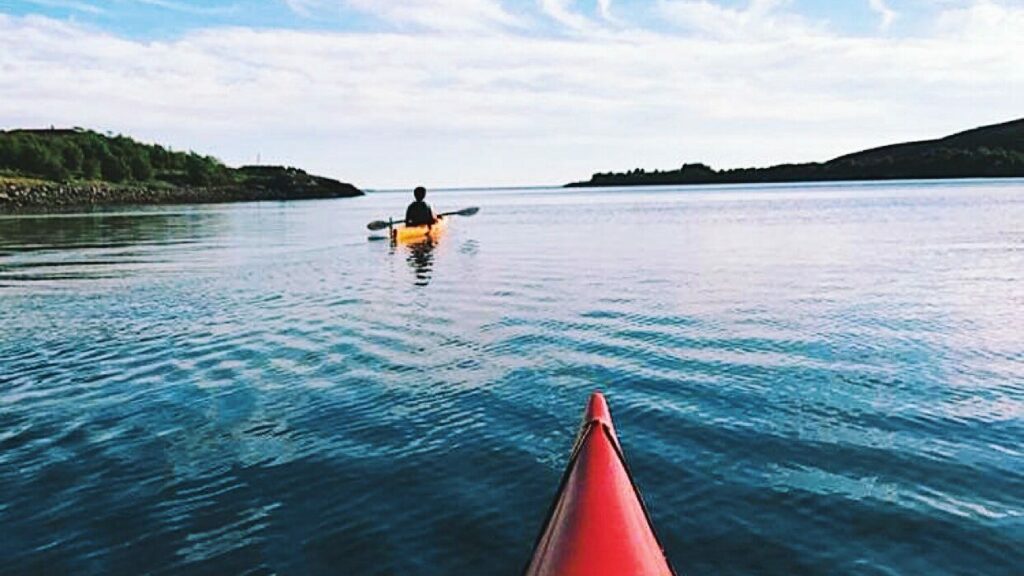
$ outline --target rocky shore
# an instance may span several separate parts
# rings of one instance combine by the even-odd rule
[[[162,183],[148,184],[116,184],[99,182],[77,183],[64,183],[20,180],[6,181],[0,178],[0,211],[30,208],[56,208],[82,206],[131,204],[184,204],[336,198],[358,196],[364,193],[351,185],[325,178],[305,175],[301,180],[278,182],[254,182],[204,187],[167,185]]]

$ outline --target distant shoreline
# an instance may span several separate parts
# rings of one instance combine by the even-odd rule
[[[201,188],[158,186],[139,184],[114,184],[101,182],[65,183],[38,181],[29,183],[24,179],[6,179],[0,175],[0,214],[16,212],[57,211],[118,206],[171,205],[199,205],[206,204],[339,198],[344,196],[314,193],[299,197],[290,192],[229,186]],[[983,176],[957,177],[816,180],[688,183],[677,184],[589,185],[583,184],[518,187],[476,187],[464,189],[443,189],[447,191],[494,191],[578,189],[709,187],[724,188],[757,185],[772,186],[801,185],[882,184],[888,183],[998,181],[1024,180],[1024,176],[997,177]],[[398,194],[405,190],[371,190],[370,193]]]
[[[294,167],[258,165],[233,168],[210,156],[172,150],[159,145],[140,143],[128,137],[105,134],[79,128],[67,129],[51,129],[0,130],[0,210],[129,204],[184,204],[338,198],[361,196],[363,192],[354,186],[334,179],[313,175]]]
[[[841,156],[825,162],[783,164],[764,168],[744,168],[717,170],[703,163],[684,164],[680,169],[664,171],[649,171],[639,168],[624,172],[594,173],[589,181],[571,182],[564,187],[601,187],[624,186],[739,184],[863,181],[925,180],[979,178],[1009,178],[1024,177],[1024,118],[1014,121],[976,128],[938,139],[888,145]]]
[[[764,180],[730,181],[688,182],[664,183],[619,184],[595,184],[588,182],[577,182],[556,186],[560,188],[648,188],[661,187],[738,186],[760,185],[819,184],[824,185],[850,183],[884,183],[907,182],[973,181],[983,180],[1001,181],[1024,180],[1024,174],[1006,176],[974,175],[954,176],[910,177],[872,178],[845,178],[794,180]]]

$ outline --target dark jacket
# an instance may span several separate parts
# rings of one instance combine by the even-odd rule
[[[417,200],[411,203],[407,209],[405,220],[406,226],[412,226],[429,225],[435,223],[435,218],[432,209],[426,202]]]

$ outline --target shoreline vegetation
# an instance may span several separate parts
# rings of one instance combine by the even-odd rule
[[[174,151],[159,145],[143,144],[125,136],[106,135],[82,128],[56,129],[0,131],[0,210],[128,204],[179,204],[336,198],[360,196],[364,193],[352,185],[328,178],[309,174],[297,168],[278,166],[245,166],[232,169],[213,157],[187,152]]]
[[[745,168],[717,170],[703,163],[686,164],[675,170],[649,172],[640,168],[620,173],[596,173],[587,181],[569,183],[564,187],[729,184],[922,179],[1024,177],[1024,118],[1010,122],[976,128],[940,139],[889,145],[842,156],[822,163],[817,162],[779,165],[765,168]]]

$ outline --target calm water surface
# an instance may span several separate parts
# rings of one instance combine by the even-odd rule
[[[546,190],[438,192],[429,199],[441,210],[481,205],[476,218],[459,220],[433,249],[396,248],[367,238],[365,222],[403,212],[407,194],[378,194],[355,200],[127,209],[105,213],[0,217],[0,573],[19,574],[516,574],[523,566],[557,485],[587,394],[606,390],[625,450],[672,562],[684,574],[1022,574],[1024,542],[1024,181],[581,191]]]

